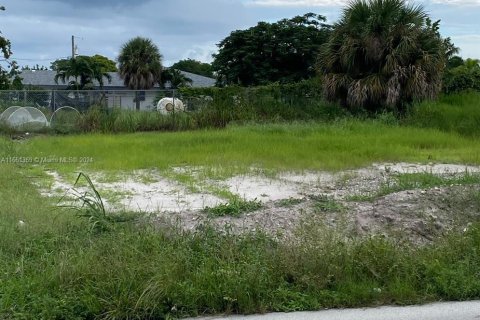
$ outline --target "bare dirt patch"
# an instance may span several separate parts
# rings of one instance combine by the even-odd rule
[[[468,224],[480,218],[480,183],[470,181],[464,185],[444,183],[440,185],[430,185],[426,188],[416,187],[375,196],[379,189],[397,176],[403,174],[429,174],[447,179],[464,175],[480,175],[480,167],[445,164],[419,164],[398,163],[394,164],[375,164],[370,167],[333,173],[308,171],[299,173],[283,172],[273,177],[257,174],[238,175],[225,180],[206,179],[199,181],[194,179],[187,185],[155,171],[139,171],[123,175],[122,181],[105,181],[101,173],[93,174],[93,182],[104,197],[108,209],[113,211],[126,210],[153,214],[158,223],[165,221],[177,223],[187,229],[194,229],[206,221],[220,228],[227,228],[233,232],[263,230],[271,234],[282,236],[291,234],[302,220],[308,219],[312,223],[324,223],[331,226],[342,226],[347,233],[356,235],[377,234],[397,237],[420,243],[428,242],[453,228],[468,228]],[[263,205],[261,209],[243,214],[239,217],[212,217],[204,212],[203,208],[229,203],[225,193],[241,199],[261,201]],[[63,196],[73,186],[56,172],[47,172],[54,181],[49,189],[40,191],[47,196]],[[202,171],[198,167],[195,172]]]

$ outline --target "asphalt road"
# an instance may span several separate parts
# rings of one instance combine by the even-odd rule
[[[227,317],[219,316],[203,318],[193,318],[196,320],[289,320],[480,320],[480,301],[474,301],[470,302],[447,302],[437,303],[419,306],[366,308],[367,309],[336,309],[313,312],[274,313],[263,315],[239,316],[233,316]]]

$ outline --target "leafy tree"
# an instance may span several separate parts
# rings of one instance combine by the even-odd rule
[[[88,89],[92,89],[94,86],[94,81],[97,81],[102,88],[104,84],[103,78],[106,78],[110,83],[111,77],[104,69],[103,65],[88,56],[79,56],[71,59],[63,59],[55,61],[52,66],[57,73],[55,76],[55,81],[57,84],[59,80],[64,83],[68,83],[69,88],[81,90]]]
[[[449,59],[448,60],[447,65],[447,69],[452,69],[463,65],[464,63],[464,59],[459,56],[454,56]]]
[[[208,63],[204,63],[196,60],[190,59],[185,59],[177,62],[170,67],[173,69],[177,69],[183,71],[192,73],[200,75],[207,77],[214,77],[212,65]]]
[[[21,80],[18,76],[18,70],[17,72],[18,67],[15,61],[10,61],[9,59],[12,54],[11,47],[11,43],[8,39],[3,36],[0,31],[0,49],[4,58],[8,64],[8,68],[11,70],[7,70],[0,65],[0,90],[11,89],[18,89],[19,84],[21,87]],[[0,5],[0,11],[4,11],[5,7]]]
[[[167,81],[168,82],[170,83],[171,88],[176,89],[183,87],[191,86],[192,82],[193,83],[192,79],[191,79],[186,76],[179,70],[171,68],[167,68],[169,69],[164,69],[162,73],[162,86],[164,87]]]
[[[214,55],[213,70],[217,72],[218,81],[219,85],[237,84],[245,86],[253,86],[275,82],[288,83],[310,78],[315,75],[315,61],[319,48],[328,38],[331,26],[324,24],[327,18],[311,13],[301,16],[297,16],[291,19],[284,19],[274,23],[260,22],[254,27],[244,30],[236,30],[218,44],[219,50],[218,54]]]
[[[117,72],[118,70],[116,66],[116,62],[111,60],[108,58],[104,56],[97,54],[93,56],[92,55],[91,59],[101,66],[103,71],[106,72]]]
[[[465,90],[476,90],[480,91],[480,61],[472,59],[466,59],[464,62],[462,58],[462,63],[455,67],[448,69],[445,74],[444,85],[444,91],[447,93],[459,92]],[[459,62],[459,60],[455,60],[455,64]]]
[[[447,58],[457,50],[448,39],[442,39],[439,33],[439,21],[432,23],[421,6],[408,5],[404,0],[355,0],[345,9],[339,22],[334,25],[334,30],[328,42],[322,47],[318,61],[318,71],[322,76],[325,96],[330,100],[339,101],[348,108],[362,107],[373,111],[388,107],[403,111],[405,106],[415,100],[436,97],[441,89],[443,73]]]
[[[119,68],[119,73],[126,86],[134,90],[143,90],[153,88],[156,83],[162,84],[161,83],[162,64],[161,63],[162,57],[157,46],[149,39],[137,37],[130,40],[122,46],[120,54],[118,58]],[[136,98],[136,109],[140,110],[140,102],[137,95]]]

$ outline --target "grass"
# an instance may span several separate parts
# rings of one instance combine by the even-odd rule
[[[480,108],[480,92],[465,92],[460,94],[445,95],[437,101],[429,101],[418,104],[412,108],[411,112],[404,122],[410,125],[426,128],[435,128],[447,132],[453,132],[458,133],[464,136],[476,137],[480,137],[480,114],[478,111]]]
[[[101,232],[92,232],[90,221],[63,208],[55,209],[47,199],[41,198],[22,171],[16,166],[2,165],[0,172],[0,319],[159,319],[217,313],[247,313],[273,311],[313,310],[318,308],[364,306],[390,303],[405,304],[437,300],[460,300],[480,298],[480,278],[477,270],[480,260],[480,225],[474,224],[464,233],[452,233],[428,246],[416,247],[378,237],[366,238],[352,238],[341,231],[325,228],[320,221],[306,221],[299,229],[295,240],[286,242],[271,239],[260,233],[233,235],[228,232],[217,232],[207,226],[194,232],[187,232],[171,227],[160,228],[141,221],[120,223],[111,223],[111,227]]]
[[[426,301],[480,299],[480,224],[474,223],[464,232],[454,231],[428,245],[420,247],[382,237],[356,238],[340,230],[332,230],[323,224],[321,214],[314,221],[306,220],[296,232],[296,237],[288,241],[273,239],[263,233],[231,234],[228,229],[217,232],[207,224],[195,231],[185,231],[175,227],[154,225],[140,215],[136,221],[108,219],[108,228],[91,228],[99,218],[110,217],[104,209],[93,213],[86,207],[73,210],[56,207],[51,200],[41,197],[31,182],[44,169],[52,169],[69,176],[78,171],[105,171],[107,176],[131,170],[156,168],[171,173],[174,167],[188,166],[201,169],[203,178],[232,175],[258,168],[266,172],[278,170],[339,170],[388,161],[480,163],[480,141],[438,129],[403,127],[376,121],[345,120],[329,124],[309,123],[233,126],[221,130],[169,133],[141,133],[112,135],[40,136],[19,142],[0,137],[0,319],[162,319],[220,313],[250,313],[272,311],[314,310],[322,308],[418,303]],[[425,187],[445,183],[476,183],[476,178],[466,177],[445,181],[426,175],[397,176],[393,188]],[[228,204],[214,208],[214,215],[233,215],[254,209],[259,203],[231,199]],[[52,157],[93,158],[94,162],[44,163],[38,166],[17,161],[19,157],[30,158]],[[332,198],[319,197],[314,199],[320,211],[343,210]],[[187,175],[179,174],[177,178],[186,184],[195,182]],[[93,191],[92,205],[98,204],[97,194]],[[468,196],[480,199],[478,191]]]
[[[354,120],[330,124],[310,123],[234,126],[222,130],[211,130],[170,133],[142,133],[111,135],[41,136],[19,143],[0,138],[0,146],[8,156],[17,156],[37,158],[47,157],[68,157],[78,160],[72,163],[49,162],[43,166],[65,172],[99,170],[113,171],[156,168],[163,170],[180,166],[229,168],[231,174],[248,171],[252,166],[264,169],[287,170],[319,169],[336,170],[365,166],[375,162],[395,162],[400,161],[417,162],[480,163],[480,141],[467,138],[454,133],[446,133],[433,129],[422,129],[387,125],[374,121],[363,122]],[[93,159],[82,163],[81,159]]]
[[[314,206],[315,209],[320,212],[339,212],[345,210],[345,207],[340,203],[336,201],[333,197],[325,195],[312,195],[308,197],[312,200],[313,200]]]
[[[229,216],[239,217],[242,214],[252,212],[261,209],[263,206],[261,202],[257,200],[248,200],[235,198],[225,204],[220,204],[214,207],[205,207],[204,212],[214,217]]]
[[[436,187],[441,187],[455,185],[467,185],[480,184],[480,173],[473,173],[465,172],[464,174],[446,175],[441,175],[425,172],[423,173],[409,173],[397,174],[392,177],[387,179],[380,187],[379,189],[371,193],[352,195],[348,197],[348,200],[353,201],[372,201],[381,197],[394,193],[408,190],[421,189],[430,189]]]

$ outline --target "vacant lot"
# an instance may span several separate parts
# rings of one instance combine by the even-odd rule
[[[392,303],[404,304],[443,299],[463,300],[480,297],[480,278],[478,274],[480,235],[478,220],[480,209],[480,144],[477,140],[435,130],[393,126],[374,121],[345,120],[334,124],[292,124],[236,126],[221,130],[154,134],[51,136],[18,136],[0,139],[0,266],[0,318],[46,318],[161,318],[223,312],[249,313],[279,310],[285,311]],[[84,176],[74,188],[78,172],[88,173],[93,185]]]

